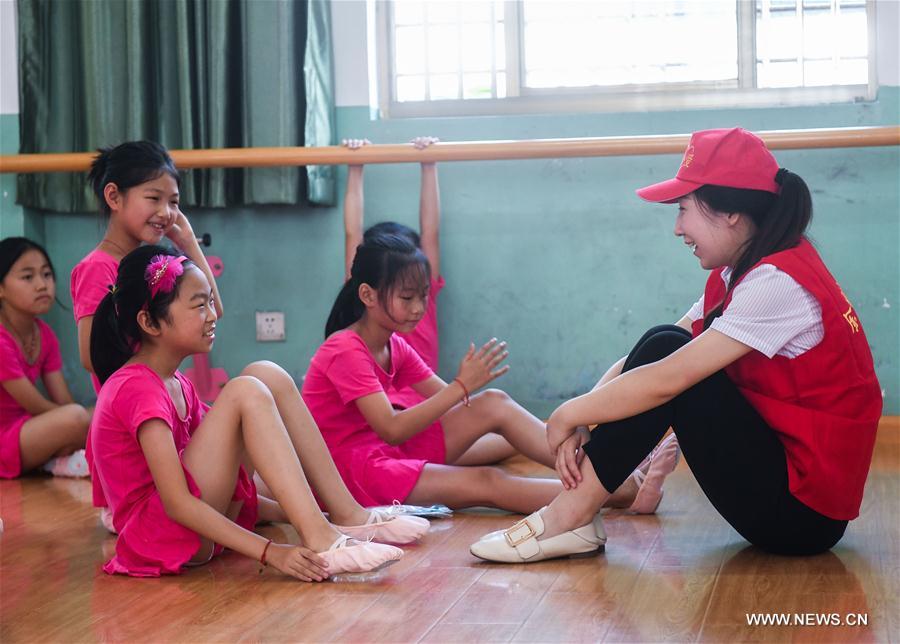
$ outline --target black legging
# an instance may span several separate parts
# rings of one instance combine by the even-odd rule
[[[718,512],[748,541],[771,552],[796,555],[813,554],[830,549],[843,535],[848,523],[823,516],[796,499],[789,491],[785,452],[778,437],[740,393],[724,371],[720,371],[693,386],[663,405],[626,419],[601,425],[594,429],[584,450],[606,490],[616,490],[657,443],[671,425],[676,434],[686,460],[701,488]],[[653,328],[642,337],[624,363],[623,371],[658,361],[690,342],[691,334],[677,326],[667,325]]]

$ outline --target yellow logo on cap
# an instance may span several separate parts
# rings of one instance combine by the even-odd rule
[[[685,152],[682,163],[682,167],[687,168],[689,167],[694,157],[694,148],[691,144]]]

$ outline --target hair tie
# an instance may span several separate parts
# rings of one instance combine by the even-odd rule
[[[150,299],[156,296],[158,292],[169,293],[174,289],[177,279],[184,271],[183,264],[188,258],[183,255],[176,257],[169,255],[156,255],[151,260],[145,271],[145,279],[150,290]]]
[[[779,186],[783,185],[784,179],[786,175],[791,172],[785,168],[780,168],[776,173],[774,180]]]

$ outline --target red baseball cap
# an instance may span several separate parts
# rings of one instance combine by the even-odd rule
[[[637,195],[645,200],[660,203],[673,203],[704,185],[712,185],[765,191],[777,194],[780,186],[774,180],[780,166],[761,138],[741,128],[702,130],[693,133],[679,169],[675,178],[636,190]]]

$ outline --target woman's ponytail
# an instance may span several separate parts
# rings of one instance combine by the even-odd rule
[[[781,187],[780,193],[767,217],[783,223],[780,237],[774,241],[774,246],[781,250],[795,246],[800,240],[811,222],[813,211],[811,194],[807,185],[801,177],[785,168],[781,168],[776,175],[776,181]]]

